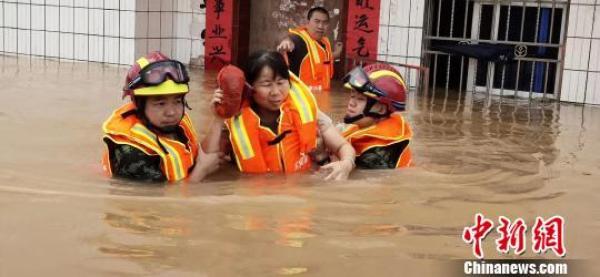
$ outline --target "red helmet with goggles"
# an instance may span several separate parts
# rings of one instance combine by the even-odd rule
[[[386,105],[389,112],[401,111],[405,111],[406,94],[407,90],[404,80],[399,72],[392,66],[388,64],[378,63],[374,63],[363,68],[360,66],[355,68],[344,77],[345,87],[356,90],[357,92],[362,93],[371,99],[376,101],[364,109],[367,109],[364,113],[367,115],[372,106],[376,102]]]
[[[181,62],[170,59],[165,55],[157,51],[152,52],[136,61],[128,71],[123,90],[123,97],[128,96],[134,97],[137,96],[151,96],[164,95],[185,94],[189,92],[188,81],[189,83],[189,76],[185,67]]]

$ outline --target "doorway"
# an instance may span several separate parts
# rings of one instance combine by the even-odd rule
[[[275,49],[278,44],[288,33],[288,29],[304,25],[308,21],[306,17],[309,9],[316,6],[321,6],[328,10],[330,14],[330,26],[328,36],[333,45],[336,40],[343,41],[342,30],[345,30],[345,0],[339,0],[326,1],[322,0],[305,0],[301,1],[279,0],[252,1],[246,0],[240,0],[238,13],[236,17],[239,24],[239,39],[236,44],[238,51],[237,60],[240,61],[247,59],[248,54],[261,49]]]

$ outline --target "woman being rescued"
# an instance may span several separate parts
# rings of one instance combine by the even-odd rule
[[[221,136],[226,134],[239,170],[246,173],[287,173],[304,172],[310,170],[315,159],[314,151],[317,146],[317,138],[321,139],[328,150],[336,155],[339,160],[322,166],[320,170],[329,172],[324,180],[345,180],[354,167],[355,152],[351,145],[344,139],[326,115],[319,111],[315,99],[306,85],[288,69],[283,56],[279,52],[262,50],[250,55],[244,73],[249,89],[242,103],[240,113],[227,119],[217,118],[210,129],[205,146],[208,153],[221,151]],[[214,114],[215,106],[223,102],[223,91],[217,88],[210,103]]]

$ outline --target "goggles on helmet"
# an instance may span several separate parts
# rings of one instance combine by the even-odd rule
[[[363,68],[359,66],[355,68],[346,75],[343,79],[344,82],[350,85],[350,87],[360,93],[362,93],[380,102],[383,100],[390,103],[392,106],[398,110],[405,110],[405,104],[395,100],[387,99],[388,94],[384,91],[375,86],[366,73]]]
[[[127,89],[132,90],[142,85],[151,86],[155,86],[164,82],[168,77],[176,83],[184,84],[189,82],[189,76],[185,67],[181,62],[173,60],[167,60],[165,61],[160,61],[151,63],[142,69],[137,77],[130,82],[127,86]]]

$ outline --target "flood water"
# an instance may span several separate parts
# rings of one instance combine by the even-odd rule
[[[103,149],[101,124],[122,101],[120,97],[126,68],[88,63],[60,62],[0,56],[0,276],[134,276],[149,275],[172,276],[276,276],[280,275],[321,276],[445,276],[453,267],[452,260],[473,259],[472,248],[460,239],[463,228],[474,224],[474,216],[478,211],[497,224],[500,215],[511,219],[522,218],[531,228],[536,217],[564,216],[566,259],[588,262],[588,276],[599,275],[600,217],[600,108],[573,104],[529,102],[515,99],[487,99],[481,95],[459,97],[438,91],[434,99],[411,95],[407,117],[415,132],[412,144],[415,167],[393,171],[355,171],[349,181],[324,183],[319,173],[291,176],[241,176],[233,166],[223,169],[203,183],[151,186],[110,179],[102,174],[100,160]],[[211,120],[207,104],[213,88],[215,74],[193,69],[190,96],[191,116],[202,138]],[[323,109],[338,120],[344,112],[346,97],[340,88],[330,93],[316,95]],[[496,232],[492,232],[483,243],[486,258],[515,258],[495,251]],[[557,258],[551,251],[542,256],[532,253],[529,227],[524,258]]]

